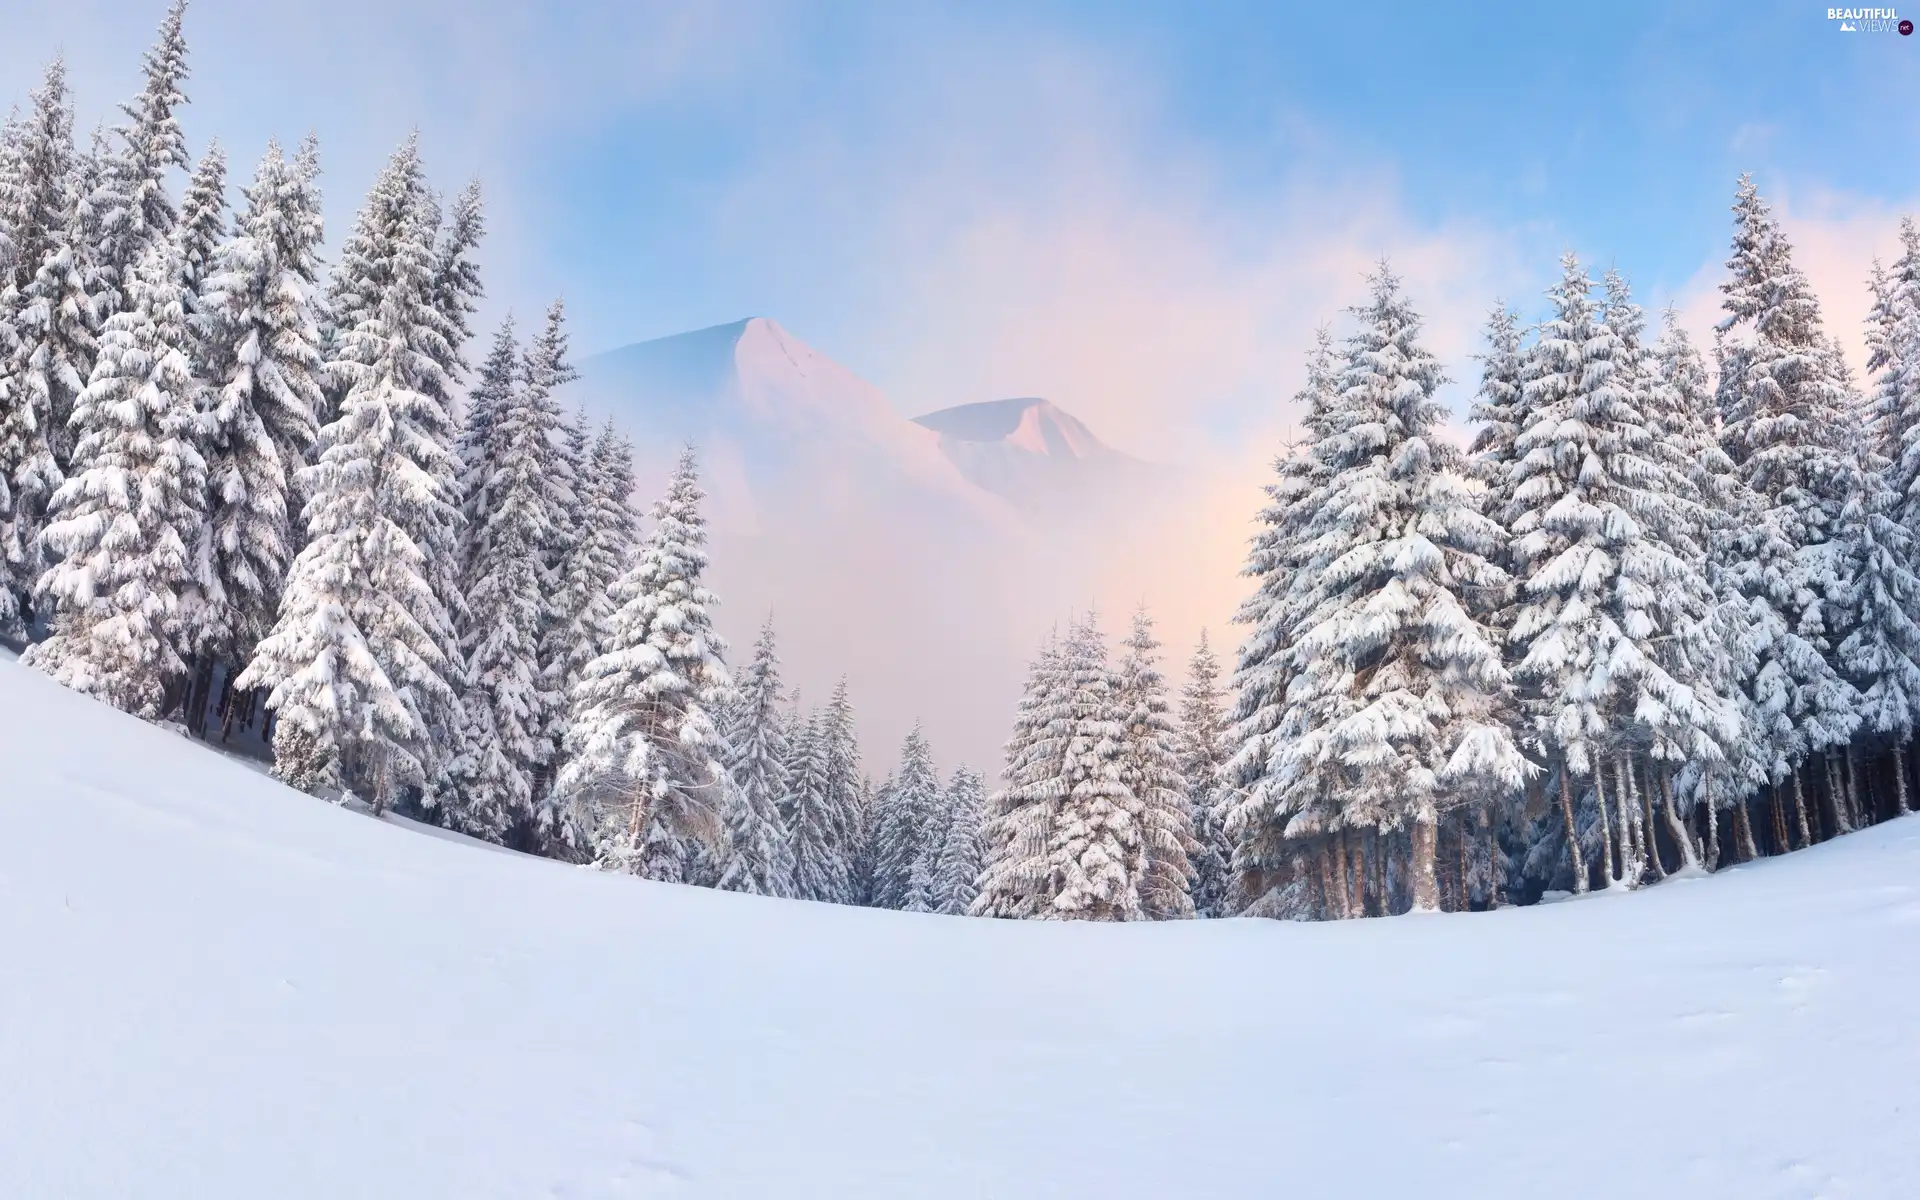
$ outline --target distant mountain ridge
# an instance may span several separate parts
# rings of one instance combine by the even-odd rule
[[[582,365],[581,392],[596,410],[609,412],[638,439],[697,442],[720,474],[734,476],[722,501],[756,523],[764,507],[759,494],[774,481],[808,478],[830,492],[901,491],[1005,518],[1007,504],[1029,516],[1053,514],[1080,501],[1095,502],[1118,480],[1137,480],[1150,466],[1105,444],[1079,419],[1043,398],[1025,397],[964,404],[909,419],[901,415],[877,387],[803,342],[769,318],[759,317],[635,344],[589,358]]]
[[[1021,397],[955,406],[914,418],[914,423],[936,433],[940,450],[973,484],[1007,499],[1028,515],[1057,516],[1078,506],[1104,507],[1117,487],[1142,481],[1151,471],[1150,465],[1105,445],[1081,420],[1041,397]]]

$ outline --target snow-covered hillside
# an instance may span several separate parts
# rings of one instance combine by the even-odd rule
[[[823,907],[639,882],[422,835],[290,792],[249,769],[0,661],[0,1193],[29,1198],[648,1197],[808,1198],[1493,1196],[1904,1197],[1920,1194],[1920,1050],[1911,1003],[1920,979],[1920,821],[1898,821],[1782,859],[1624,895],[1482,915],[1292,925],[1255,921],[1114,926],[1004,923]]]

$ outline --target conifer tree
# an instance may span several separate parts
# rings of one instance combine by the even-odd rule
[[[1249,630],[1239,652],[1234,681],[1238,694],[1230,740],[1234,751],[1224,772],[1235,789],[1233,805],[1216,813],[1232,849],[1226,866],[1238,876],[1249,877],[1281,869],[1307,847],[1332,855],[1344,834],[1330,795],[1287,783],[1282,758],[1291,735],[1283,728],[1289,685],[1296,672],[1294,641],[1302,627],[1314,577],[1308,568],[1315,521],[1328,511],[1326,495],[1332,476],[1326,454],[1332,445],[1338,396],[1338,367],[1331,332],[1322,326],[1308,360],[1306,384],[1294,399],[1302,411],[1303,444],[1290,445],[1275,463],[1275,472],[1242,575],[1255,580],[1254,590],[1234,618]]]
[[[1874,448],[1889,457],[1888,477],[1897,519],[1910,530],[1920,531],[1920,227],[1908,217],[1900,225],[1902,252],[1890,272],[1882,272],[1876,262],[1875,309],[1869,320],[1869,371],[1875,374],[1873,417],[1880,444]]]
[[[1444,376],[1417,339],[1421,323],[1385,266],[1372,278],[1372,301],[1360,310],[1326,431],[1312,453],[1328,476],[1306,565],[1311,593],[1304,620],[1288,639],[1297,650],[1272,755],[1232,818],[1236,828],[1283,825],[1320,808],[1338,825],[1409,832],[1409,882],[1415,909],[1438,907],[1434,837],[1444,811],[1519,787],[1523,765],[1504,721],[1510,682],[1484,618],[1507,581],[1489,558],[1501,542],[1502,529],[1477,511],[1481,493],[1459,454],[1434,437],[1444,409],[1432,397]]]
[[[780,805],[791,836],[794,897],[821,902],[850,903],[848,851],[836,832],[840,814],[834,810],[829,771],[830,733],[825,714],[817,711],[803,716],[796,712],[792,717],[786,769],[787,792]]]
[[[990,796],[983,830],[984,866],[971,912],[981,916],[1020,919],[1039,917],[1057,892],[1057,881],[1049,858],[1054,820],[1063,792],[1061,780],[1064,748],[1051,724],[1051,716],[1060,701],[1064,682],[1063,651],[1056,634],[1050,636],[1031,665],[1017,709],[1012,734],[1005,748],[1004,789]]]
[[[754,647],[753,657],[742,671],[726,734],[728,753],[726,761],[734,785],[725,817],[726,835],[719,862],[719,888],[775,896],[795,896],[796,855],[793,840],[780,812],[782,800],[794,794],[787,770],[792,753],[780,711],[780,674],[772,622],[769,616]]]
[[[129,289],[132,277],[146,252],[159,240],[173,238],[178,213],[165,185],[169,170],[188,170],[192,166],[175,110],[188,100],[180,89],[189,72],[183,29],[185,0],[174,0],[162,21],[155,44],[142,56],[143,86],[139,96],[121,108],[129,123],[117,129],[120,146],[103,161],[93,200],[98,226],[97,258],[102,300],[99,316],[104,320],[130,302]]]
[[[355,324],[335,330],[326,367],[328,378],[350,389],[385,388],[396,420],[394,466],[406,465],[405,482],[388,491],[388,514],[421,557],[421,570],[435,600],[432,620],[417,612],[423,630],[438,643],[439,684],[413,696],[428,735],[421,803],[435,808],[448,789],[447,769],[462,738],[459,694],[464,687],[463,656],[457,643],[466,605],[460,587],[460,553],[465,531],[457,501],[457,470],[446,364],[452,359],[444,323],[434,303],[436,213],[424,176],[416,137],[410,137],[388,160],[370,191],[344,244],[335,280],[350,279],[351,306],[331,312],[335,322],[350,314]]]
[[[468,474],[468,554],[460,589],[467,602],[461,645],[466,664],[463,758],[452,819],[456,827],[496,839],[511,829],[522,842],[547,832],[536,827],[551,809],[536,809],[536,782],[553,757],[555,716],[566,702],[540,661],[541,642],[551,624],[553,581],[548,570],[549,550],[567,516],[552,492],[560,415],[552,394],[554,379],[564,368],[565,341],[556,307],[546,330],[525,359],[520,385],[493,399],[488,429]]]
[[[225,190],[227,164],[224,153],[216,141],[210,143],[195,169],[183,198],[174,235],[177,243],[183,272],[182,281],[195,315],[200,311],[199,302],[204,283],[215,270],[215,254],[229,233]]]
[[[865,891],[871,880],[871,864],[861,867],[862,849],[867,840],[871,791],[864,778],[857,726],[847,679],[843,676],[836,684],[822,717],[821,738],[824,749],[830,836],[834,852],[832,862],[842,904],[866,903]]]
[[[303,539],[295,480],[313,453],[323,401],[315,295],[320,214],[309,206],[309,187],[285,161],[277,144],[270,143],[245,196],[236,236],[218,246],[201,286],[199,342],[210,392],[208,413],[209,551],[206,618],[196,640],[199,651],[210,658],[248,660],[277,617],[287,570]],[[181,229],[195,228],[190,216]]]
[[[930,749],[920,725],[916,723],[903,742],[899,767],[885,793],[877,833],[874,904],[878,907],[904,910],[914,898],[915,868],[920,864],[938,815],[940,788]],[[927,881],[922,867],[922,884]]]
[[[1742,175],[1736,195],[1731,278],[1722,286],[1726,315],[1718,325],[1720,439],[1757,509],[1723,549],[1724,566],[1746,603],[1745,642],[1752,648],[1753,666],[1745,675],[1743,705],[1758,771],[1750,786],[1778,789],[1791,784],[1796,802],[1804,806],[1800,769],[1812,754],[1849,742],[1857,725],[1858,694],[1830,662],[1834,545],[1847,488],[1847,388],[1835,375],[1816,300],[1791,258],[1791,248],[1749,177]],[[1752,853],[1751,836],[1741,828],[1742,853]],[[1745,806],[1734,807],[1735,820],[1744,822]]]
[[[1060,686],[1046,715],[1050,742],[1061,757],[1057,786],[1060,798],[1048,845],[1048,867],[1059,886],[1042,916],[1055,919],[1132,920],[1143,918],[1141,891],[1149,867],[1142,804],[1126,784],[1126,732],[1130,711],[1092,613],[1072,629],[1063,647]]]
[[[1705,811],[1708,843],[1717,844],[1717,813],[1746,792],[1751,736],[1743,717],[1745,702],[1738,682],[1747,668],[1745,602],[1733,577],[1724,569],[1729,541],[1740,534],[1741,514],[1751,511],[1751,499],[1719,444],[1711,383],[1703,360],[1671,308],[1664,315],[1662,333],[1651,350],[1637,404],[1649,434],[1648,456],[1663,469],[1668,502],[1675,517],[1686,525],[1705,559],[1702,570],[1708,591],[1708,612],[1688,632],[1665,643],[1668,657],[1675,660],[1674,676],[1694,688],[1696,698],[1710,702],[1719,719],[1705,728],[1720,749],[1684,761],[1672,777],[1655,779],[1669,833],[1687,866],[1703,865],[1702,850],[1683,818]]]
[[[76,471],[54,495],[44,540],[60,557],[39,583],[39,591],[55,603],[53,635],[28,650],[24,660],[72,688],[151,720],[162,715],[170,688],[186,674],[178,647],[193,599],[194,579],[190,550],[201,524],[206,475],[197,440],[197,391],[188,356],[191,346],[176,249],[163,241],[151,247],[128,285],[132,306],[108,320],[92,375],[73,412],[77,428]]]
[[[1920,578],[1915,577],[1916,549],[1913,531],[1893,517],[1894,499],[1878,459],[1862,450],[1839,530],[1843,559],[1836,576],[1839,622],[1836,660],[1842,673],[1861,695],[1860,731],[1881,744],[1905,748],[1920,717],[1920,624]],[[1902,813],[1911,809],[1903,763],[1896,773],[1896,803]],[[1834,805],[1833,820],[1838,831],[1847,832],[1853,823],[1845,805]],[[1802,841],[1808,840],[1808,830],[1801,828]]]
[[[688,448],[677,463],[664,498],[653,510],[654,527],[638,558],[619,585],[625,601],[616,613],[608,650],[588,664],[573,692],[566,748],[569,757],[555,782],[561,803],[572,807],[596,863],[658,880],[686,881],[696,842],[718,842],[724,746],[709,711],[729,682],[721,657],[725,647],[710,623],[715,599],[700,580],[706,564],[705,529],[693,452]]]
[[[930,911],[953,916],[968,915],[978,891],[978,880],[983,867],[984,782],[977,771],[962,764],[952,773],[946,791],[945,802],[948,818],[944,841],[939,853],[930,898]]]
[[[1591,781],[1608,881],[1635,884],[1649,863],[1651,840],[1638,783],[1649,761],[1667,776],[1682,762],[1718,757],[1724,706],[1709,677],[1687,675],[1691,660],[1671,649],[1699,635],[1713,608],[1713,593],[1697,566],[1705,555],[1685,514],[1674,502],[1675,482],[1661,466],[1642,407],[1645,396],[1637,348],[1621,332],[1638,337],[1637,309],[1629,315],[1623,281],[1614,281],[1609,313],[1594,306],[1590,281],[1573,254],[1567,254],[1561,280],[1549,293],[1555,308],[1526,357],[1525,388],[1531,423],[1515,437],[1510,551],[1519,595],[1511,639],[1521,656],[1513,672],[1529,689],[1536,735],[1559,764],[1562,818],[1572,812],[1574,781]],[[1584,870],[1576,870],[1575,889],[1585,890]]]
[[[445,412],[427,387],[440,381],[442,341],[429,304],[431,231],[422,227],[417,157],[411,142],[392,158],[369,196],[343,253],[370,287],[358,323],[335,343],[326,372],[349,385],[336,417],[320,431],[317,462],[297,475],[308,541],[291,566],[276,625],[233,686],[270,688],[268,707],[278,715],[274,736],[276,773],[297,787],[342,789],[364,797],[377,812],[416,792],[430,805],[444,795],[446,767],[460,727],[454,633],[429,560],[457,515],[448,486],[453,464]]]
[[[0,292],[0,637],[24,639],[33,613],[31,594],[46,564],[41,538],[48,503],[63,480],[54,452],[54,422],[66,417],[92,366],[92,313],[72,255],[71,228],[77,213],[71,182],[74,173],[73,118],[63,61],[55,58],[32,97],[31,112],[9,138],[9,174],[5,198],[10,264]]]
[[[1521,334],[1516,315],[1503,303],[1498,303],[1488,317],[1484,336],[1488,350],[1482,357],[1481,384],[1470,414],[1479,425],[1471,448],[1474,464],[1487,486],[1484,510],[1500,519],[1510,507],[1512,487],[1505,468],[1516,459],[1513,442],[1531,421],[1522,380],[1523,359]]]
[[[1122,781],[1140,805],[1141,834],[1148,862],[1140,887],[1143,914],[1157,921],[1195,916],[1193,859],[1201,849],[1194,836],[1190,792],[1179,765],[1179,736],[1158,664],[1159,643],[1154,636],[1152,619],[1143,607],[1135,613],[1119,665],[1117,687],[1125,713]]]
[[[486,230],[481,186],[477,179],[470,182],[456,198],[436,234],[432,303],[440,316],[449,352],[443,366],[450,381],[456,380],[467,370],[462,349],[473,337],[470,319],[485,292],[474,256]]]
[[[1188,668],[1188,681],[1182,690],[1178,730],[1178,768],[1188,788],[1198,849],[1191,857],[1195,877],[1192,896],[1196,911],[1203,916],[1228,916],[1233,890],[1230,869],[1233,848],[1224,825],[1224,812],[1228,801],[1224,776],[1228,727],[1219,685],[1219,664],[1210,647],[1207,632],[1203,629]]]
[[[850,860],[851,867],[852,891],[856,903],[868,907],[881,907],[878,866],[881,842],[881,832],[886,823],[894,782],[891,776],[877,784],[869,776],[862,776],[859,785],[861,819]]]
[[[473,531],[485,524],[488,493],[486,488],[487,452],[496,413],[505,408],[519,382],[523,353],[517,337],[515,317],[510,312],[504,316],[476,380],[467,396],[457,444],[460,467],[460,493],[468,541],[462,562],[471,560]]]
[[[579,482],[580,497],[571,517],[573,531],[553,589],[554,609],[542,652],[543,669],[548,673],[549,687],[566,696],[585,664],[604,650],[614,605],[613,587],[632,556],[637,520],[630,503],[633,486],[633,449],[609,420],[592,446]]]

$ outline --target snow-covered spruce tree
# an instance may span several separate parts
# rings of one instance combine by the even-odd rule
[[[1062,793],[1061,777],[1065,746],[1049,723],[1063,687],[1062,649],[1056,632],[1051,634],[1030,667],[1006,748],[1003,773],[1006,787],[988,798],[982,834],[984,866],[972,912],[981,916],[1022,919],[1038,917],[1058,890],[1048,856],[1054,819]]]
[[[1522,379],[1523,362],[1522,339],[1517,316],[1503,302],[1497,304],[1488,317],[1485,331],[1486,353],[1479,358],[1482,364],[1481,383],[1469,415],[1479,424],[1471,448],[1473,463],[1486,483],[1485,510],[1496,515],[1504,513],[1511,502],[1511,488],[1506,467],[1516,459],[1514,440],[1531,421]]]
[[[177,211],[167,189],[167,173],[173,169],[188,170],[192,166],[175,110],[188,101],[180,88],[188,74],[187,49],[182,30],[186,0],[174,0],[162,21],[155,44],[142,56],[143,85],[139,96],[121,108],[129,123],[117,128],[118,148],[104,159],[92,202],[98,224],[96,250],[101,290],[100,318],[106,319],[132,301],[129,290],[133,276],[147,251],[158,241],[174,237]]]
[[[891,776],[878,783],[864,775],[860,782],[860,808],[862,816],[854,849],[850,859],[852,890],[859,904],[866,907],[881,907],[879,863],[883,829],[886,825],[894,784]]]
[[[793,865],[793,895],[797,898],[822,902],[849,903],[847,852],[835,833],[839,815],[833,809],[829,775],[829,732],[824,713],[817,711],[804,715],[797,712],[791,716],[785,771],[787,792],[780,805],[790,834]]]
[[[664,497],[653,509],[653,531],[618,587],[626,599],[615,616],[608,650],[588,664],[572,693],[565,763],[556,780],[558,803],[568,807],[587,836],[587,849],[597,864],[670,882],[686,881],[694,842],[719,843],[725,745],[710,716],[710,705],[729,685],[721,656],[726,646],[712,628],[711,610],[717,601],[700,581],[706,565],[705,530],[693,451],[681,454]]]
[[[496,331],[492,346],[467,397],[456,446],[460,463],[460,492],[468,544],[463,552],[463,563],[471,558],[473,531],[485,524],[488,493],[486,488],[487,452],[496,413],[505,408],[519,382],[523,353],[517,337],[515,317],[509,311]]]
[[[579,496],[567,519],[574,527],[557,574],[548,626],[542,639],[541,662],[548,692],[568,698],[586,665],[606,650],[610,641],[613,616],[623,600],[616,586],[633,557],[638,521],[630,501],[634,488],[632,447],[608,421],[595,443],[579,483]],[[578,850],[579,832],[566,823],[567,810],[554,804],[550,785],[538,793],[542,833]],[[568,708],[564,703],[551,712],[547,736],[557,748],[564,739]]]
[[[467,556],[460,588],[466,602],[460,645],[467,667],[462,760],[450,822],[459,828],[496,839],[510,832],[518,844],[531,844],[550,833],[551,807],[536,808],[537,784],[555,752],[553,736],[566,700],[539,659],[542,641],[552,623],[554,580],[549,569],[549,548],[568,516],[554,488],[560,413],[552,393],[554,380],[567,370],[557,307],[546,331],[526,357],[520,385],[491,400],[491,417],[468,475]]]
[[[1868,321],[1869,347],[1868,369],[1874,376],[1872,416],[1877,445],[1871,447],[1891,460],[1886,474],[1896,507],[1894,515],[1911,530],[1920,531],[1920,227],[1909,217],[1900,224],[1902,252],[1890,272],[1882,271],[1877,262],[1872,286],[1877,300]]]
[[[754,647],[754,654],[741,673],[726,735],[728,752],[726,763],[734,784],[724,816],[725,840],[719,854],[718,888],[774,896],[795,896],[796,857],[794,843],[780,811],[782,800],[793,794],[787,765],[792,755],[780,708],[780,673],[773,626],[769,616]]]
[[[946,790],[945,801],[948,819],[944,842],[939,853],[929,900],[930,911],[946,915],[963,916],[968,914],[978,891],[977,883],[983,866],[982,832],[985,800],[984,782],[977,771],[963,765],[953,771]]]
[[[872,869],[861,872],[860,849],[867,840],[870,792],[863,774],[858,732],[847,679],[843,676],[836,684],[823,714],[822,735],[825,755],[827,806],[831,819],[831,836],[835,854],[833,861],[842,903],[863,904]]]
[[[1729,706],[1712,692],[1712,678],[1675,678],[1674,669],[1692,665],[1668,647],[1698,636],[1713,609],[1713,593],[1699,568],[1704,552],[1674,494],[1676,480],[1659,464],[1640,402],[1644,399],[1638,351],[1591,299],[1591,281],[1571,252],[1562,258],[1562,279],[1548,293],[1554,307],[1525,356],[1524,387],[1530,423],[1514,438],[1510,553],[1518,594],[1510,639],[1519,655],[1513,674],[1526,688],[1533,732],[1558,769],[1558,803],[1569,840],[1581,834],[1577,797],[1590,787],[1607,883],[1637,884],[1645,871],[1659,869],[1651,824],[1653,788],[1670,778],[1681,762],[1718,759]],[[1573,840],[1574,889],[1587,888],[1584,848]],[[1618,311],[1618,319],[1637,337],[1634,317]],[[1612,307],[1627,304],[1623,284],[1617,287]]]
[[[477,179],[470,181],[457,197],[443,219],[435,237],[435,264],[432,294],[434,306],[442,318],[449,354],[443,365],[450,379],[456,378],[466,370],[462,349],[472,338],[471,317],[485,291],[474,255],[486,231],[482,187]]]
[[[187,671],[178,647],[196,591],[190,551],[202,524],[205,477],[198,441],[198,390],[189,359],[191,344],[176,252],[169,242],[152,246],[128,284],[130,306],[108,321],[91,377],[75,408],[76,469],[54,496],[44,540],[60,559],[41,579],[38,592],[54,605],[53,636],[28,649],[23,661],[80,691],[150,720],[162,716],[171,692]]]
[[[1188,918],[1195,915],[1193,858],[1199,853],[1187,781],[1180,771],[1179,735],[1158,663],[1160,644],[1154,636],[1152,619],[1143,607],[1135,613],[1118,667],[1118,693],[1125,710],[1122,782],[1140,804],[1141,835],[1147,855],[1147,869],[1140,886],[1143,915],[1156,920]]]
[[[376,183],[350,245],[360,271],[379,282],[373,305],[337,345],[327,373],[350,384],[336,418],[320,430],[317,462],[296,475],[308,541],[291,565],[276,624],[233,685],[238,689],[264,687],[277,720],[274,736],[276,774],[310,791],[334,787],[364,797],[378,813],[414,792],[437,797],[459,725],[452,626],[435,587],[420,531],[444,528],[454,507],[443,480],[451,474],[444,413],[421,385],[441,370],[432,352],[439,334],[426,314],[431,256],[407,189],[417,168],[403,149]]]
[[[936,824],[940,800],[940,786],[929,745],[918,722],[903,742],[899,766],[886,793],[877,839],[875,874],[875,906],[903,910],[915,899],[915,872],[930,840],[930,830]],[[919,897],[924,912],[925,894]]]
[[[1295,673],[1295,641],[1312,596],[1311,550],[1315,524],[1326,512],[1327,489],[1332,477],[1327,459],[1338,396],[1338,366],[1331,332],[1322,326],[1308,358],[1306,385],[1293,399],[1302,411],[1303,442],[1289,445],[1275,463],[1275,471],[1242,574],[1256,581],[1234,620],[1250,629],[1239,651],[1234,680],[1237,694],[1223,793],[1232,802],[1215,813],[1232,848],[1227,865],[1233,876],[1233,893],[1243,902],[1266,895],[1273,879],[1310,855],[1317,857],[1332,916],[1345,913],[1349,837],[1328,797],[1300,787],[1283,788],[1281,755],[1291,738],[1282,728],[1289,685]]]
[[[340,274],[354,279],[353,326],[335,330],[325,373],[338,387],[386,389],[395,421],[396,464],[406,463],[405,485],[391,492],[394,502],[385,512],[421,556],[423,577],[434,594],[436,619],[420,625],[437,643],[441,685],[416,692],[412,698],[429,734],[419,801],[426,808],[436,807],[450,786],[446,771],[460,743],[460,694],[465,675],[456,632],[465,604],[459,585],[462,524],[456,493],[455,429],[444,397],[450,392],[445,365],[451,358],[443,321],[433,301],[436,267],[433,242],[437,213],[425,181],[415,137],[410,137],[390,158],[368,194],[341,249]],[[331,313],[336,322],[344,315],[338,306]]]
[[[174,235],[182,268],[182,282],[194,314],[198,315],[200,298],[204,283],[214,271],[216,250],[228,236],[227,205],[225,191],[227,165],[224,152],[217,142],[210,142],[194,170],[183,198]]]
[[[1309,560],[1313,596],[1292,642],[1298,651],[1279,724],[1275,786],[1257,788],[1237,807],[1234,824],[1244,829],[1327,806],[1335,824],[1389,831],[1408,828],[1410,902],[1419,911],[1438,907],[1434,835],[1443,812],[1518,789],[1524,767],[1504,720],[1511,684],[1483,618],[1507,582],[1488,556],[1501,544],[1502,528],[1478,512],[1480,489],[1457,452],[1434,436],[1444,411],[1432,395],[1444,378],[1437,363],[1418,341],[1420,321],[1384,265],[1372,278],[1372,300],[1356,311],[1362,327],[1349,341],[1331,421],[1312,451],[1328,477]]]
[[[76,313],[74,322],[46,302],[59,296],[31,295],[44,263],[70,255],[70,222],[74,219],[72,115],[63,60],[55,59],[47,68],[42,85],[33,92],[30,114],[8,128],[4,208],[7,263],[0,285],[0,638],[24,640],[32,614],[31,593],[46,563],[40,539],[47,504],[62,479],[53,454],[51,401],[59,395],[68,410],[90,367],[90,339],[76,344],[62,336],[43,342],[46,333],[89,328],[90,313]],[[65,364],[71,375],[45,368]],[[87,352],[76,361],[75,348]]]
[[[544,702],[534,715],[539,736],[556,747],[564,733],[567,689],[576,678],[591,648],[574,646],[563,640],[573,628],[576,608],[586,597],[568,593],[568,554],[578,541],[583,513],[578,488],[577,424],[564,418],[554,392],[578,376],[570,361],[563,302],[556,300],[550,305],[540,332],[528,347],[522,363],[520,392],[530,412],[538,411],[543,430],[538,442],[540,474],[525,481],[529,503],[538,503],[546,515],[546,530],[538,545],[535,566],[543,582],[544,598],[535,635],[535,654]],[[537,799],[544,802],[552,777],[550,757],[541,761],[535,774]],[[549,837],[552,809],[542,803],[538,834]],[[626,564],[623,558],[604,575],[609,585]]]
[[[467,528],[468,554],[460,589],[467,600],[460,645],[467,664],[462,757],[448,819],[451,826],[498,841],[511,831],[524,840],[534,822],[535,772],[552,758],[548,717],[560,701],[550,693],[538,659],[539,642],[547,623],[552,583],[546,569],[546,550],[563,516],[551,502],[550,489],[559,415],[548,388],[534,385],[534,372],[527,371],[524,384],[493,400],[492,416],[471,471],[473,493],[467,498],[474,518]]]
[[[1126,729],[1130,712],[1093,613],[1072,628],[1063,646],[1060,687],[1046,716],[1053,743],[1062,750],[1058,788],[1061,795],[1049,838],[1048,867],[1059,887],[1041,916],[1054,919],[1135,920],[1144,918],[1140,893],[1149,868],[1142,805],[1126,784]]]
[[[1720,440],[1759,508],[1725,548],[1725,566],[1747,604],[1747,643],[1754,648],[1755,668],[1745,677],[1745,715],[1755,726],[1750,744],[1764,751],[1763,776],[1752,783],[1768,789],[1774,812],[1781,812],[1781,789],[1790,783],[1796,807],[1804,809],[1802,770],[1813,754],[1848,744],[1857,725],[1858,693],[1836,673],[1830,660],[1832,619],[1827,602],[1837,561],[1833,543],[1848,489],[1848,403],[1845,382],[1835,377],[1817,301],[1791,258],[1791,247],[1749,177],[1742,175],[1733,208],[1736,218],[1729,281],[1722,285],[1726,315],[1718,325]],[[1744,804],[1733,809],[1743,854],[1754,852]],[[1784,842],[1784,821],[1776,815],[1775,842]]]
[[[1756,504],[1718,441],[1716,409],[1708,369],[1671,308],[1653,350],[1653,364],[1639,406],[1651,436],[1651,456],[1667,470],[1669,496],[1676,510],[1693,523],[1696,540],[1706,551],[1705,575],[1713,594],[1713,611],[1696,638],[1670,644],[1693,655],[1692,665],[1682,673],[1711,681],[1701,688],[1719,698],[1734,722],[1731,739],[1722,735],[1722,753],[1685,764],[1666,790],[1668,829],[1688,865],[1715,865],[1718,855],[1718,813],[1745,799],[1753,779],[1761,777],[1753,725],[1743,717],[1747,702],[1739,681],[1755,668],[1747,636],[1747,604],[1728,565],[1737,559],[1729,547]],[[1698,813],[1706,820],[1705,846],[1697,845],[1682,820]]]
[[[237,221],[238,233],[216,249],[199,295],[200,348],[209,389],[208,433],[209,525],[207,607],[195,649],[207,660],[247,661],[276,618],[288,567],[303,540],[295,478],[314,452],[321,406],[319,332],[315,309],[319,213],[306,208],[305,189],[272,142],[244,193],[246,204]]]
[[[1197,914],[1212,917],[1232,915],[1234,889],[1229,869],[1233,848],[1223,823],[1228,796],[1224,775],[1228,728],[1219,680],[1220,666],[1210,647],[1207,632],[1203,629],[1188,668],[1188,679],[1181,692],[1178,732],[1178,766],[1190,796],[1197,850],[1191,857],[1195,878],[1192,895]]]
[[[1881,745],[1906,746],[1920,718],[1920,615],[1920,578],[1915,577],[1916,549],[1913,531],[1892,516],[1896,504],[1879,459],[1863,449],[1838,532],[1842,559],[1834,578],[1839,640],[1836,657],[1841,671],[1861,694],[1860,732]],[[1851,831],[1855,818],[1844,800],[1834,800],[1829,817],[1838,832]],[[1903,814],[1911,809],[1903,764],[1896,772],[1896,805]],[[1830,765],[1825,782],[1829,798],[1839,794]],[[1803,824],[1799,832],[1804,843],[1810,832]]]

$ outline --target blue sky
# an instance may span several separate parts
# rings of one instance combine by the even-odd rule
[[[1435,344],[1465,379],[1479,317],[1498,294],[1529,310],[1562,248],[1628,271],[1650,307],[1675,299],[1704,322],[1735,174],[1752,169],[1787,213],[1842,333],[1861,308],[1859,279],[1918,189],[1920,37],[1840,33],[1822,5],[1285,5],[1266,3],[787,4],[769,0],[634,4],[345,0],[329,6],[194,0],[187,20],[195,70],[185,122],[196,150],[217,133],[244,177],[266,137],[321,133],[331,233],[341,233],[381,158],[415,124],[442,187],[479,172],[493,201],[489,317],[567,295],[583,353],[753,314],[768,315],[881,385],[904,411],[1023,392],[1053,395],[1119,444],[1194,447],[1262,437],[1296,378],[1310,328],[1356,297],[1365,263],[1391,254],[1432,320]],[[7,1],[0,67],[19,98],[56,48],[68,54],[86,120],[130,92],[161,0]]]

